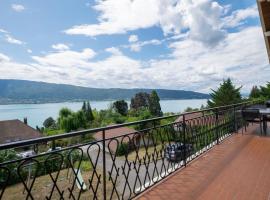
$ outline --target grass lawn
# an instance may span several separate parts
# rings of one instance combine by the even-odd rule
[[[47,198],[45,197],[50,195],[52,189],[53,183],[49,175],[47,175],[36,178],[31,194],[33,195],[34,199],[45,199]],[[23,193],[24,188],[22,183],[20,183],[8,187],[5,191],[4,195],[1,199],[15,200],[26,199],[27,192],[26,191]],[[69,199],[69,192],[68,188],[71,188],[73,183],[73,177],[67,177],[68,171],[69,170],[65,169],[60,172],[57,184],[60,190],[60,191],[64,191],[64,199]],[[86,191],[82,192],[81,195],[80,199],[84,200],[89,199],[93,199],[94,197],[93,193],[91,189],[89,189],[89,184],[90,186],[88,179],[91,177],[92,171],[82,171],[82,176],[87,187]],[[103,199],[102,194],[102,183],[100,183],[98,191],[98,199]],[[51,199],[60,199],[59,194],[56,188],[55,189],[53,195]],[[112,183],[111,185],[109,181],[107,181],[107,191],[110,195],[111,194],[112,188]],[[79,190],[75,184],[75,188],[73,194],[74,194],[76,199],[77,199],[77,195],[79,194]],[[95,188],[97,184],[97,178],[95,178],[92,184]],[[55,178],[56,174],[56,173],[52,174]],[[69,173],[72,172],[70,168]],[[102,174],[99,171],[98,174]],[[102,182],[102,178],[101,176],[101,180]]]

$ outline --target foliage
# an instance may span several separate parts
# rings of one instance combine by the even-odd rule
[[[196,108],[187,107],[184,111],[186,112],[190,112],[197,111],[200,109]]]
[[[144,92],[140,92],[134,95],[136,96],[132,98],[131,101],[130,107],[131,109],[135,109],[135,110],[139,109],[143,107],[149,107],[150,95],[148,93]]]
[[[257,86],[253,86],[250,93],[249,98],[259,98],[261,96],[261,92],[259,88]]]
[[[89,102],[88,100],[86,108],[86,114],[85,112],[87,121],[93,121],[94,120],[94,116],[92,112],[92,109]]]
[[[87,124],[85,113],[81,110],[77,112],[73,112],[70,110],[66,108],[62,108],[59,113],[58,123],[60,128],[61,129],[66,130],[64,131],[69,132],[73,130],[77,130],[79,128],[86,128],[86,124]]]
[[[115,101],[113,104],[113,109],[118,113],[124,116],[126,116],[128,112],[128,105],[126,101],[122,100],[117,100],[119,101]]]
[[[159,117],[163,115],[162,110],[161,112],[160,99],[156,91],[154,89],[150,95],[149,100],[149,107],[150,113],[154,116],[155,116]]]
[[[217,90],[211,90],[214,92],[210,94],[211,98],[211,100],[208,100],[208,106],[211,107],[223,106],[238,103],[240,103],[242,100],[240,92],[241,87],[236,88],[233,84],[230,78],[227,78],[229,79],[223,81],[223,82]]]
[[[260,88],[261,92],[261,96],[265,98],[266,99],[270,99],[270,82],[269,82],[265,85],[267,86],[261,86]]]
[[[117,155],[115,156],[122,156],[128,154],[129,152],[128,153],[129,145],[126,143],[122,143],[118,145],[117,149],[115,154]]]
[[[55,128],[56,127],[56,123],[54,119],[52,117],[49,117],[43,122],[43,126],[46,128]]]

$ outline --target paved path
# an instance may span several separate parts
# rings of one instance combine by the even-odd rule
[[[266,200],[270,199],[270,137],[263,137],[253,134],[258,131],[258,125],[251,127],[249,127],[248,132],[243,135],[239,134],[232,136],[219,145],[189,164],[186,168],[177,172],[139,197],[142,200],[149,199],[153,200],[164,199],[178,199],[191,200],[195,199],[206,200],[221,200],[225,199],[232,200]]]

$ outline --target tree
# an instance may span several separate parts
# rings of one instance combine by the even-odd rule
[[[69,109],[65,107],[66,108],[62,108],[59,112],[59,117],[61,118],[62,117],[66,117],[72,114],[72,111]]]
[[[261,92],[261,96],[267,99],[270,99],[270,82],[269,82],[265,85],[267,86],[261,86],[260,88]]]
[[[149,107],[150,96],[149,94],[144,92],[141,92],[134,95],[136,96],[132,98],[131,101],[130,108],[133,109],[137,110],[138,109],[144,107]]]
[[[119,101],[115,101],[113,104],[113,109],[118,113],[124,116],[126,116],[128,112],[128,105],[126,101],[122,100],[117,100]]]
[[[150,113],[154,116],[155,116],[159,117],[163,115],[162,110],[161,112],[160,99],[156,91],[154,89],[150,95],[149,100],[149,107]]]
[[[86,102],[84,100],[83,103],[82,109],[85,113],[86,111],[87,108],[86,107]]]
[[[259,98],[261,94],[260,90],[257,86],[253,86],[250,93],[249,98]]]
[[[93,121],[94,119],[94,117],[91,106],[90,105],[89,100],[86,105],[86,110],[85,115],[86,113],[86,120],[89,121]]]
[[[46,128],[55,128],[56,124],[55,120],[51,117],[47,118],[43,123],[43,126]]]
[[[225,106],[226,105],[238,103],[242,100],[240,92],[241,87],[236,88],[233,84],[230,78],[227,78],[229,79],[223,81],[223,82],[217,90],[211,90],[214,92],[210,93],[211,99],[212,100],[208,100],[208,106],[211,107]]]

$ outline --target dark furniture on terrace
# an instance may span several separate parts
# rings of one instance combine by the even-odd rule
[[[266,107],[269,108],[270,108],[270,100],[269,100],[265,102]]]
[[[260,126],[260,132],[262,135],[263,129],[262,131],[263,118],[261,114],[259,109],[246,109],[242,110],[242,115],[244,120],[249,123],[258,123]]]
[[[260,125],[261,133],[262,135],[262,131],[266,136],[267,132],[267,122],[270,121],[270,108],[267,106],[270,106],[270,101],[266,101],[265,104],[257,104],[249,106],[246,106],[242,111],[243,119],[247,122],[255,123],[259,123]]]

